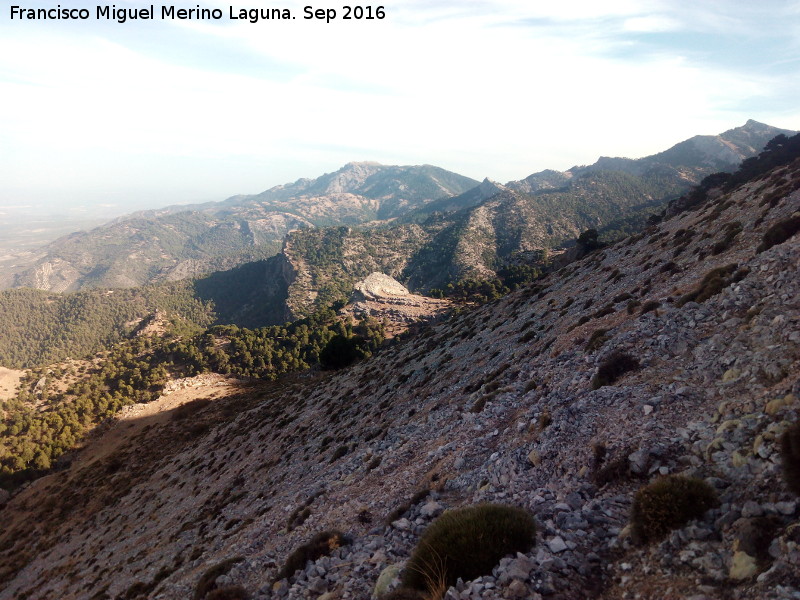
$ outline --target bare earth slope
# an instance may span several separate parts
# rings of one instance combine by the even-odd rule
[[[776,438],[800,412],[800,235],[757,253],[764,231],[800,210],[800,163],[791,166],[570,265],[538,287],[524,289],[388,347],[372,359],[340,372],[312,373],[268,385],[255,385],[139,425],[140,435],[107,458],[46,477],[12,498],[4,508],[0,547],[0,598],[192,598],[205,572],[231,558],[208,578],[209,586],[242,585],[255,598],[369,598],[380,572],[390,564],[402,565],[430,519],[444,508],[490,500],[530,509],[537,522],[537,545],[527,553],[504,559],[492,574],[449,590],[447,598],[786,599],[800,595],[799,500],[788,492],[781,476]],[[649,547],[633,544],[626,527],[634,491],[661,473],[693,474],[715,486],[722,505]],[[287,580],[272,581],[291,551],[319,530],[337,528],[353,536],[353,542],[310,564]],[[600,365],[616,351],[630,353],[642,366],[595,390],[591,382]],[[729,265],[715,295],[682,303],[712,269]],[[620,466],[598,479],[593,446],[607,448],[605,463]],[[385,519],[420,488],[433,490],[429,497]],[[792,192],[770,200],[769,192],[788,182]],[[200,398],[219,388],[196,388]]]
[[[4,367],[0,367],[0,400],[7,400],[14,397],[16,394],[19,382],[25,372],[22,371],[9,369]]]

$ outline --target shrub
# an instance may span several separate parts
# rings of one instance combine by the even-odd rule
[[[311,515],[311,510],[307,505],[302,507],[298,507],[292,514],[289,518],[287,522],[287,530],[290,531],[303,524]]]
[[[786,527],[782,519],[776,515],[763,516],[745,519],[737,525],[737,532],[738,550],[742,551],[756,559],[756,564],[759,571],[764,571],[769,569],[774,559],[770,554],[769,549],[774,539],[780,535],[780,531]]]
[[[448,511],[431,524],[422,536],[417,547],[408,562],[403,578],[403,587],[441,594],[459,578],[466,581],[490,573],[493,567],[507,554],[528,551],[535,542],[535,526],[532,516],[525,510],[514,507],[492,504],[481,504]]]
[[[593,318],[600,318],[607,315],[615,313],[615,309],[613,304],[609,304],[599,310],[593,314]]]
[[[634,536],[642,542],[656,541],[662,538],[671,531],[680,527],[692,520],[700,517],[708,510],[718,505],[717,493],[711,486],[701,479],[676,475],[671,475],[656,480],[638,491],[635,496],[631,514],[631,523]]]
[[[759,253],[784,242],[800,231],[800,214],[795,214],[788,218],[778,222],[773,225],[764,233],[762,241],[757,250]]]
[[[593,467],[595,471],[600,468],[605,460],[607,453],[607,448],[604,442],[600,441],[592,444],[593,460]]]
[[[552,422],[552,418],[551,414],[548,409],[544,409],[540,414],[538,419],[539,429],[542,430],[546,429]]]
[[[487,402],[487,396],[482,396],[476,400],[470,409],[470,413],[479,413],[483,411]]]
[[[362,349],[363,340],[357,336],[348,337],[341,335],[336,335],[331,339],[321,351],[319,357],[320,363],[323,367],[331,369],[338,369],[346,367],[358,360],[365,357],[366,353]]]
[[[681,269],[677,264],[672,261],[669,261],[663,265],[659,268],[659,272],[664,273],[673,273],[677,272]]]
[[[214,590],[206,596],[206,600],[249,600],[250,597],[246,590],[241,586],[236,585],[234,586],[227,586],[223,588],[218,588]]]
[[[216,589],[216,579],[220,576],[225,574],[237,563],[243,560],[243,557],[235,557],[226,560],[208,569],[201,577],[195,589],[194,600],[204,600],[208,598],[210,593]]]
[[[344,456],[349,452],[349,448],[346,444],[337,448],[333,453],[329,462],[332,463],[340,458]]]
[[[615,351],[600,364],[597,374],[592,378],[592,389],[598,389],[601,387],[612,384],[620,378],[623,374],[640,368],[640,363],[636,358],[626,353],[619,351]]]
[[[695,290],[684,295],[677,301],[676,306],[681,307],[692,300],[701,303],[717,294],[733,282],[731,276],[737,268],[737,264],[730,264],[723,267],[719,267],[707,272],[703,279]]]
[[[593,352],[599,349],[604,343],[610,339],[610,336],[607,335],[608,331],[607,329],[596,329],[591,335],[584,349],[585,352]]]
[[[147,598],[153,590],[154,586],[152,583],[148,584],[140,582],[134,582],[126,591],[123,597],[122,595],[123,600],[134,600],[138,598]]]
[[[622,481],[631,478],[630,462],[625,454],[616,458],[601,466],[596,459],[597,468],[592,475],[592,480],[597,486],[601,487],[607,484]]]
[[[306,543],[302,545],[292,552],[284,565],[277,575],[275,581],[287,578],[293,575],[298,569],[303,569],[308,561],[314,561],[323,556],[327,556],[340,547],[349,544],[350,540],[343,534],[336,530],[319,532],[315,535]]]
[[[796,423],[784,432],[780,440],[780,451],[784,478],[790,490],[794,493],[800,496],[800,423]]]
[[[660,302],[653,300],[647,300],[642,306],[640,313],[642,315],[652,311],[656,309],[660,306]]]
[[[714,244],[711,251],[713,256],[721,253],[729,248],[734,240],[742,230],[742,224],[737,221],[725,223],[723,238]]]

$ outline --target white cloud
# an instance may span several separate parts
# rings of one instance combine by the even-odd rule
[[[682,24],[676,19],[659,15],[652,15],[654,16],[635,17],[625,20],[623,24],[623,29],[627,31],[647,33],[675,31],[682,28]]]

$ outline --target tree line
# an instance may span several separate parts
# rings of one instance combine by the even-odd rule
[[[245,378],[273,380],[285,374],[314,367],[340,368],[375,351],[384,341],[384,324],[370,317],[356,322],[341,320],[332,309],[324,309],[307,318],[282,326],[248,329],[233,325],[217,326],[193,336],[178,335],[175,328],[161,337],[142,336],[122,341],[79,370],[75,366],[53,368],[44,366],[28,373],[17,396],[0,404],[0,487],[12,487],[42,474],[56,465],[60,457],[78,445],[89,430],[130,404],[150,402],[158,398],[169,379],[213,372]],[[70,374],[75,381],[62,391],[56,384]]]

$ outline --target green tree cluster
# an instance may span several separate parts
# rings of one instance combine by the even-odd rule
[[[88,430],[131,404],[149,402],[159,397],[168,378],[193,376],[205,372],[214,372],[246,378],[273,380],[287,373],[306,369],[320,364],[320,354],[333,338],[358,339],[359,357],[368,356],[385,340],[383,324],[370,317],[357,322],[342,321],[331,309],[316,312],[308,318],[284,325],[251,330],[233,325],[215,327],[195,336],[176,335],[175,329],[161,337],[140,336],[118,343],[98,361],[98,365],[63,391],[56,391],[51,383],[58,374],[55,369],[43,368],[31,371],[23,381],[21,390],[15,398],[0,405],[0,486],[10,487],[38,476],[53,466],[61,456],[78,445]]]
[[[211,305],[195,299],[187,282],[177,282],[132,289],[93,290],[71,294],[57,294],[31,289],[15,289],[0,292],[0,365],[12,368],[30,368],[53,363],[71,357],[82,357],[99,351],[125,339],[138,321],[158,311],[171,315],[171,326],[189,332],[194,329],[207,327],[212,321]]]
[[[497,299],[511,292],[540,278],[543,273],[542,268],[538,265],[512,265],[499,270],[496,277],[483,279],[466,279],[447,284],[444,288],[435,288],[430,290],[429,295],[435,298],[448,298],[454,301],[484,303]]]

